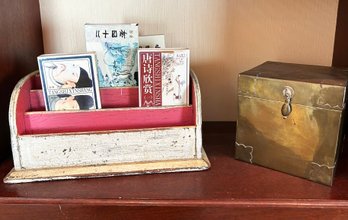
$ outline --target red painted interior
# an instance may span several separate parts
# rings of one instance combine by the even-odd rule
[[[31,85],[33,85],[32,89],[34,90],[37,89],[42,89],[42,86],[40,76],[38,71],[37,74],[33,76],[31,80],[32,80],[33,84]]]
[[[186,107],[177,107],[157,109],[132,108],[128,109],[111,109],[90,111],[68,112],[33,112],[25,114],[25,121],[27,132],[27,134],[54,133],[69,132],[92,131],[114,130],[133,129],[145,128],[166,127],[176,126],[193,125],[193,115],[192,106]]]
[[[117,89],[102,88],[100,89],[100,93],[102,105],[102,108],[110,108],[133,107],[137,107],[139,102],[138,101],[138,88],[136,87],[131,87],[127,88]],[[30,95],[31,111],[44,111],[45,109],[45,105],[42,90],[31,90]]]
[[[193,84],[193,81],[191,77],[190,82],[190,103],[192,103],[193,110],[194,108],[195,110],[197,106],[196,105],[195,87],[196,85]],[[193,111],[193,113],[194,123],[197,124],[197,118],[196,111]]]
[[[61,111],[52,111],[48,112],[44,111],[44,101],[39,78],[37,75],[26,82],[21,91],[21,95],[17,105],[17,123],[19,134],[42,134],[51,133],[74,132],[95,131],[116,130],[133,129],[195,125],[195,106],[182,106],[154,108],[138,108],[138,87],[128,88],[102,88],[100,91],[103,109],[99,110],[69,112]],[[195,101],[193,85],[190,90],[192,96],[190,101]]]
[[[32,81],[28,80],[29,81],[24,82],[23,86],[21,87],[21,91],[19,92],[17,100],[16,113],[16,122],[17,130],[18,134],[21,134],[26,133],[26,129],[24,112],[26,112],[30,110],[30,105],[29,92],[32,86]]]

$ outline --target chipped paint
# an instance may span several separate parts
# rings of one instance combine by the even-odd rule
[[[184,159],[161,161],[155,161],[132,163],[126,163],[102,165],[65,167],[41,169],[17,170],[13,169],[4,179],[4,182],[13,184],[20,183],[24,183],[40,181],[46,181],[61,180],[85,178],[102,177],[108,177],[126,175],[152,174],[155,173],[180,172],[202,171],[210,168],[210,163],[204,149],[202,149],[202,158],[200,159],[195,158],[183,160]]]
[[[191,104],[195,107],[195,125],[187,126],[177,126],[131,129],[125,130],[72,132],[52,134],[48,133],[42,134],[33,134],[29,131],[19,134],[16,121],[18,114],[29,114],[33,112],[17,112],[17,103],[19,93],[23,92],[23,85],[33,79],[38,70],[19,81],[13,92],[10,104],[9,117],[14,164],[14,168],[3,181],[7,183],[17,183],[54,180],[99,177],[152,173],[175,172],[202,170],[208,169],[210,164],[202,146],[202,137],[201,126],[202,122],[201,103],[201,95],[197,77],[193,71],[190,72],[194,88],[195,102]],[[133,108],[117,108],[112,111],[126,111]],[[101,109],[97,111],[110,111],[110,109]],[[44,114],[53,114],[51,111]]]

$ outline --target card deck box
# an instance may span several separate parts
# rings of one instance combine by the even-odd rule
[[[4,179],[4,183],[21,183],[26,182],[98,177],[171,172],[196,171],[208,169],[210,164],[202,146],[201,115],[201,101],[199,85],[196,75],[191,71],[190,103],[186,106],[154,107],[138,107],[138,87],[106,88],[100,88],[102,109],[73,111],[45,111],[43,95],[39,75],[37,71],[28,75],[18,82],[12,93],[9,111],[9,119],[14,167]]]
[[[274,62],[266,62],[261,65],[240,74],[238,81],[238,109],[237,130],[235,146],[235,158],[249,163],[256,164],[321,183],[327,185],[332,185],[333,178],[340,149],[340,145],[342,138],[344,113],[346,102],[346,90],[348,79],[348,72],[336,68]]]

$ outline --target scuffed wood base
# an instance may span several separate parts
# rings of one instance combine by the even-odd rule
[[[86,166],[66,167],[39,169],[26,169],[18,170],[12,169],[4,179],[4,183],[22,183],[44,181],[46,181],[86,178],[105,177],[128,175],[148,174],[157,173],[177,172],[196,171],[206,170],[210,167],[210,163],[204,150],[203,149],[202,159],[191,159],[159,161],[128,163],[119,163],[104,165]]]

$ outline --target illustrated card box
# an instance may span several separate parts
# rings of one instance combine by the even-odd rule
[[[96,66],[96,57],[94,53],[87,53],[83,54],[49,54],[38,56],[38,62],[40,73],[42,86],[45,102],[45,106],[47,111],[58,110],[82,110],[97,109],[101,108]]]
[[[139,48],[165,48],[165,39],[164,35],[147,35],[143,36],[139,36]]]
[[[138,24],[85,24],[85,29],[86,47],[87,51],[95,51],[97,56],[99,85],[101,87],[120,87],[137,86],[137,82],[135,74],[137,70],[137,65],[136,58],[139,45],[138,32]]]
[[[141,107],[160,106],[166,106],[189,105],[189,49],[139,49],[138,53],[139,69],[139,103]]]

